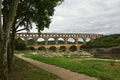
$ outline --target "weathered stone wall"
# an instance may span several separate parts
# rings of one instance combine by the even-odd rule
[[[103,58],[120,58],[120,45],[119,47],[105,48],[100,48],[96,49],[96,50],[98,54],[97,58],[98,57]]]

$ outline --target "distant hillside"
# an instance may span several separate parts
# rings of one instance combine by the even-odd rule
[[[92,42],[89,42],[84,45],[83,48],[107,48],[111,47],[120,46],[120,34],[113,34],[111,35],[107,35],[102,37],[98,39],[96,39]]]

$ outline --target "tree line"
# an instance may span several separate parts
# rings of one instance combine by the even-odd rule
[[[120,46],[120,34],[113,34],[109,35],[106,35],[100,38],[96,39],[92,42],[89,42],[82,46],[84,48],[108,48],[113,47]]]

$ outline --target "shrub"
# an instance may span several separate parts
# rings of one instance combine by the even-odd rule
[[[97,51],[93,49],[91,52],[93,56],[94,57],[98,57],[98,55]]]
[[[21,40],[23,39],[18,38],[16,39],[15,40],[15,50],[26,50],[26,46],[27,47],[25,43],[25,41]]]

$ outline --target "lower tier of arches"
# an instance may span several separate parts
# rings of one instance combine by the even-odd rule
[[[32,50],[30,49],[34,50],[38,50],[46,52],[70,52],[79,51],[82,45],[83,44],[66,44],[62,45],[40,45],[32,46],[28,46],[29,49]]]

